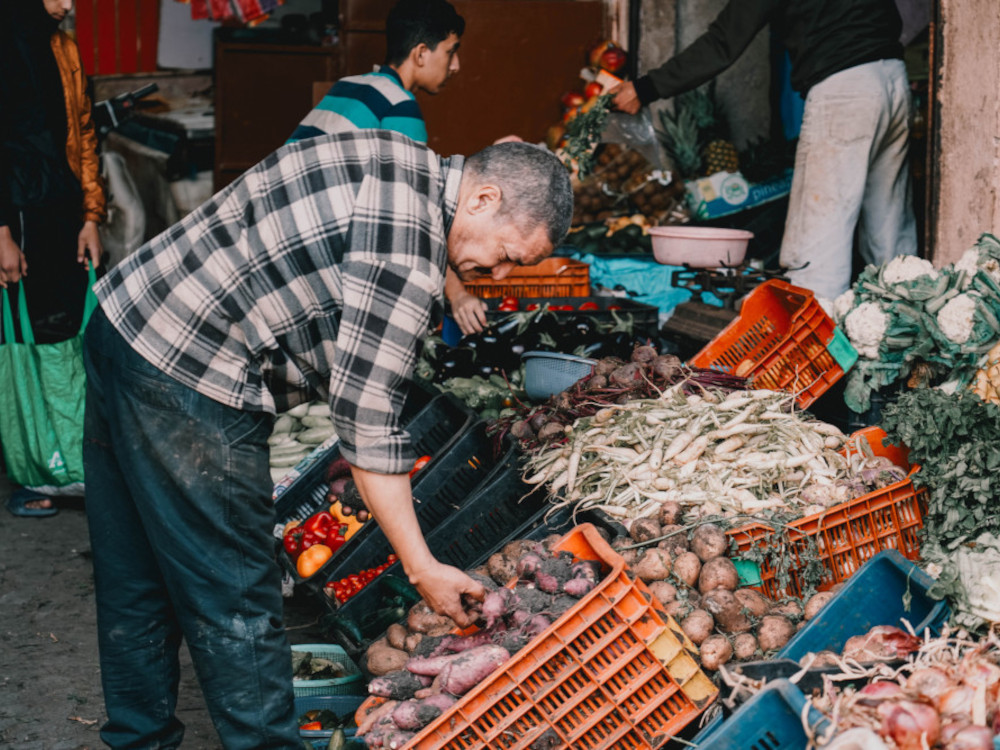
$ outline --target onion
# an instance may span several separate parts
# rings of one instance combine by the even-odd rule
[[[936,707],[942,716],[955,717],[960,717],[971,721],[974,695],[974,689],[965,685],[957,685],[946,690],[940,694],[936,702]]]
[[[898,683],[891,681],[884,680],[872,682],[866,685],[858,691],[859,698],[859,702],[869,705],[874,705],[884,700],[899,697],[903,692],[902,688]]]
[[[932,702],[936,702],[941,693],[950,688],[955,684],[944,671],[934,667],[928,667],[915,670],[907,679],[905,685],[907,690],[920,697],[928,699]]]
[[[926,704],[907,701],[902,701],[884,716],[880,732],[883,737],[891,738],[899,750],[922,750],[934,746],[940,734],[940,722],[938,714],[932,707]]]
[[[988,728],[980,726],[971,725],[965,727],[958,731],[946,746],[947,750],[992,750],[994,746],[993,741],[993,733]]]

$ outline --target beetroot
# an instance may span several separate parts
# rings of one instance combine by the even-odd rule
[[[529,639],[534,637],[545,631],[551,624],[551,620],[543,614],[539,613],[531,617],[521,628],[521,632]]]
[[[573,564],[570,571],[573,578],[590,580],[596,583],[600,578],[600,565],[595,561],[580,561]]]
[[[581,598],[592,591],[596,585],[594,581],[583,578],[574,578],[564,583],[562,588],[565,593],[577,598]]]
[[[526,580],[530,580],[534,579],[536,572],[541,568],[542,562],[542,558],[539,554],[533,553],[528,553],[521,556],[516,563],[516,572],[519,578]]]
[[[520,604],[520,600],[517,593],[508,588],[501,588],[488,594],[482,602],[482,615],[485,619],[487,628],[492,628],[508,614],[517,609]]]
[[[553,594],[557,593],[560,589],[560,579],[549,573],[539,570],[535,576],[536,586],[542,591],[546,593]]]

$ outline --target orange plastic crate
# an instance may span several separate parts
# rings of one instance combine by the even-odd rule
[[[657,749],[700,714],[717,697],[718,689],[699,667],[696,648],[641,581],[629,579],[623,558],[613,551],[591,524],[574,527],[555,547],[569,551],[578,559],[599,560],[607,568],[604,579],[595,589],[408,743],[407,749],[527,749],[543,735],[555,740],[544,747],[570,747],[576,750]]]
[[[809,290],[792,286],[779,280],[768,280],[752,291],[744,300],[739,315],[690,361],[691,365],[752,378],[755,388],[796,392],[799,406],[806,408],[850,369],[857,360],[857,352]]]
[[[927,489],[913,487],[912,476],[920,467],[908,463],[908,450],[899,446],[883,446],[882,442],[886,435],[880,427],[867,427],[853,434],[866,439],[875,455],[884,456],[899,466],[908,467],[908,477],[881,489],[832,507],[822,513],[802,518],[789,524],[787,554],[791,555],[790,583],[787,589],[782,589],[776,580],[776,571],[767,565],[761,565],[761,591],[773,598],[801,594],[801,552],[806,548],[806,538],[815,539],[819,555],[827,574],[819,589],[824,590],[848,578],[868,560],[884,549],[894,549],[910,560],[919,560],[918,531],[922,528]],[[738,544],[741,553],[753,548],[770,546],[775,529],[763,524],[754,524],[727,532]]]
[[[588,297],[590,293],[589,265],[570,258],[553,257],[542,261],[538,265],[517,267],[503,280],[497,281],[487,277],[464,282],[466,289],[471,293],[482,298],[513,296],[520,298]]]

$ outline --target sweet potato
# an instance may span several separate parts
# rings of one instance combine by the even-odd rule
[[[757,634],[758,642],[762,651],[766,654],[783,647],[795,633],[795,627],[787,618],[777,615],[767,615],[762,618],[760,627]]]
[[[827,591],[815,594],[806,602],[803,613],[804,620],[808,621],[815,617],[819,612],[834,596],[834,592]]]
[[[660,536],[660,524],[656,519],[650,518],[638,518],[633,520],[629,527],[629,536],[636,542],[645,542]]]
[[[490,578],[500,585],[504,585],[517,575],[516,568],[516,558],[511,558],[505,555],[501,551],[493,554],[488,558],[487,562]]]
[[[449,663],[459,657],[459,652],[426,657],[418,657],[409,659],[405,665],[405,669],[416,675],[431,677],[437,676],[444,668]]]
[[[691,641],[697,646],[710,636],[714,626],[714,620],[711,614],[703,609],[695,609],[682,620],[680,624],[682,629]]]
[[[461,696],[488,676],[510,658],[509,652],[500,646],[490,645],[480,647],[463,653],[457,658],[449,663],[440,674],[438,678],[441,690],[456,696]]]
[[[363,736],[372,730],[373,727],[384,717],[390,717],[400,701],[390,699],[370,711],[364,715],[356,730],[356,736]]]
[[[425,687],[427,683],[417,675],[405,669],[401,669],[372,679],[368,685],[368,691],[372,695],[390,698],[397,700],[404,700],[414,697],[417,691]]]
[[[699,651],[701,664],[706,670],[717,671],[721,665],[728,663],[733,655],[733,646],[725,635],[714,634],[709,636],[700,644]]]
[[[407,627],[410,632],[416,632],[428,635],[442,636],[452,631],[456,624],[448,617],[436,613],[422,600],[410,609],[407,619]]]
[[[680,553],[673,561],[672,568],[672,576],[690,588],[697,585],[702,566],[701,561],[695,553],[688,551]]]
[[[749,631],[752,626],[750,619],[746,617],[739,602],[731,591],[723,588],[718,588],[710,591],[702,597],[701,606],[712,615],[718,627],[725,633],[736,633]]]
[[[406,640],[408,633],[405,627],[397,623],[394,623],[387,628],[386,637],[389,644],[393,649],[406,650]]]
[[[749,616],[759,618],[765,615],[772,603],[769,599],[756,590],[748,588],[740,588],[733,592],[742,609],[744,609]]]
[[[577,598],[581,598],[592,591],[595,587],[594,581],[583,578],[574,578],[564,583],[562,589],[565,593]]]
[[[635,574],[644,582],[648,582],[667,579],[670,575],[672,562],[669,554],[662,550],[655,548],[645,550],[640,559],[633,569]]]
[[[404,650],[391,647],[386,638],[381,638],[372,643],[369,647],[366,654],[366,668],[372,675],[381,676],[403,668],[409,658],[409,654]]]
[[[733,647],[733,658],[737,661],[745,661],[753,659],[757,653],[758,645],[756,637],[750,633],[739,633],[733,637],[732,641]]]
[[[482,603],[481,613],[486,623],[487,628],[492,628],[508,614],[516,609],[520,603],[518,595],[511,589],[504,587],[487,594]]]
[[[680,520],[683,512],[680,504],[674,501],[668,501],[661,504],[658,516],[658,520],[661,526],[672,525],[677,524]]]
[[[727,557],[715,557],[704,561],[698,579],[698,590],[703,594],[716,588],[722,588],[732,591],[738,587],[739,579],[734,563]]]
[[[421,729],[442,714],[442,709],[434,705],[426,699],[422,701],[413,699],[409,699],[398,704],[391,714],[393,720],[400,729],[411,731]]]
[[[673,584],[667,581],[653,581],[648,586],[650,592],[661,604],[665,606],[674,601],[677,597],[677,589]]]
[[[415,736],[415,732],[400,730],[388,732],[384,738],[382,747],[391,750],[399,750],[407,745]]]
[[[700,559],[704,563],[711,559],[725,555],[728,548],[728,540],[723,530],[715,524],[702,524],[696,528],[692,534],[690,542],[690,548]]]
[[[542,561],[542,556],[533,552],[529,552],[519,557],[515,565],[515,571],[518,577],[524,580],[533,580],[535,575],[541,567]]]

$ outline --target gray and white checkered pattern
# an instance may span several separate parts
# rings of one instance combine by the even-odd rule
[[[334,423],[346,458],[362,468],[385,473],[408,472],[415,457],[397,419],[412,375],[419,340],[427,334],[434,308],[441,304],[447,258],[446,234],[455,213],[464,157],[443,158],[404,136],[386,131],[365,130],[309,139],[280,148],[180,222],[153,239],[109,272],[94,289],[109,319],[139,354],[174,378],[213,399],[236,408],[279,412],[306,400],[329,396]]]

